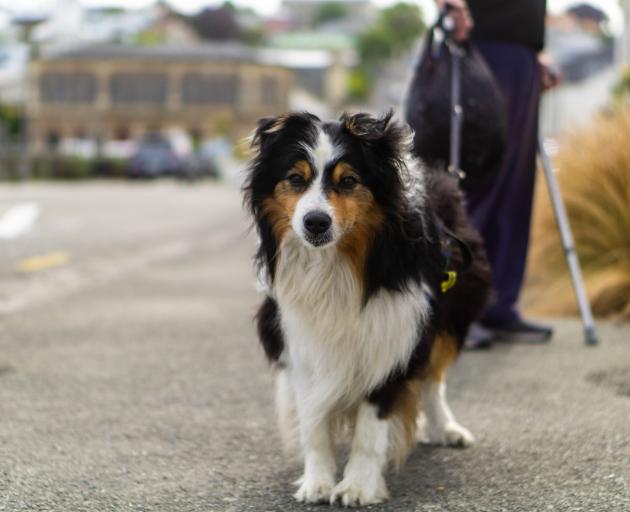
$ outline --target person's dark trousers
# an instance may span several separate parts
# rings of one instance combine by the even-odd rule
[[[529,238],[535,175],[539,101],[541,88],[541,74],[535,51],[524,46],[504,43],[478,43],[478,47],[490,68],[506,100],[508,119],[508,141],[505,159],[500,171],[492,182],[466,189],[467,207],[470,218],[483,237],[491,266],[496,294],[496,301],[486,310],[482,319],[495,324],[507,323],[518,318],[516,305],[524,277]]]

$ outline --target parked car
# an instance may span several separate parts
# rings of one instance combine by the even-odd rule
[[[129,177],[134,178],[154,178],[172,175],[183,175],[186,171],[186,164],[183,158],[179,157],[172,142],[169,139],[158,134],[153,134],[145,136],[139,143],[138,146],[129,163]]]
[[[201,152],[197,152],[190,155],[186,162],[185,168],[181,177],[190,180],[196,180],[204,178],[217,178],[219,175],[217,167],[214,161],[205,157]]]

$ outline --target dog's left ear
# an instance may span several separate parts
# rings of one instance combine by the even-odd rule
[[[342,113],[340,120],[345,130],[352,135],[367,140],[376,140],[384,136],[393,117],[393,111],[389,110],[384,115],[379,118],[374,117],[370,114],[366,113],[358,113],[354,114]]]
[[[410,139],[411,131],[409,127],[405,124],[398,123],[393,117],[393,110],[391,109],[379,117],[375,117],[367,113],[359,113],[351,115],[347,113],[342,114],[340,120],[345,130],[351,135],[364,142],[372,143],[375,142],[388,142],[392,149],[402,150],[403,146],[407,145]]]
[[[410,150],[413,139],[413,133],[407,124],[397,122],[393,117],[393,111],[391,109],[378,118],[366,113],[359,113],[351,115],[344,113],[340,118],[344,130],[360,142],[368,147],[377,158],[392,162],[400,161],[405,153]]]

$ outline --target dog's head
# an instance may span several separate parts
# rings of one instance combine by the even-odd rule
[[[273,245],[278,248],[286,236],[296,237],[310,249],[316,250],[334,245],[349,252],[365,251],[376,234],[382,227],[388,213],[399,208],[402,198],[401,170],[404,166],[403,160],[410,137],[407,129],[393,122],[390,112],[379,119],[366,114],[344,115],[337,121],[324,122],[309,113],[290,113],[274,118],[261,119],[253,137],[254,154],[245,187],[247,205],[255,217],[264,244],[270,244],[265,236],[273,235]]]

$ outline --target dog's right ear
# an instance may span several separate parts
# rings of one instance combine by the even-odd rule
[[[272,129],[276,124],[279,118],[273,117],[263,117],[258,120],[258,126],[254,131],[251,137],[251,147],[255,149],[261,149],[269,135],[272,133]]]

